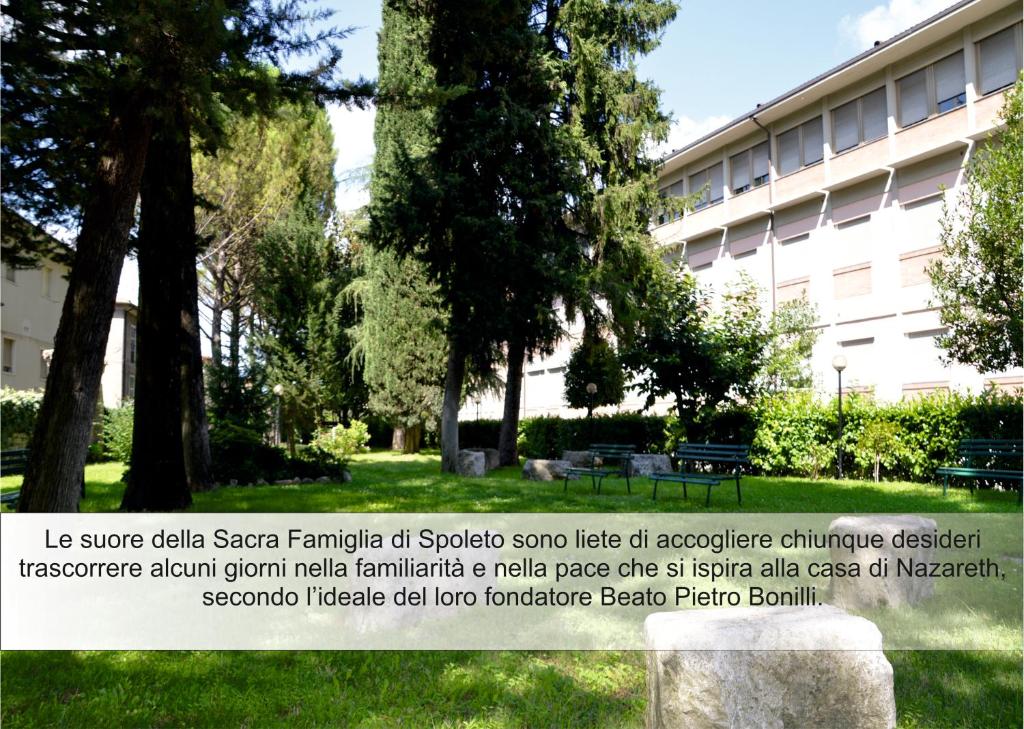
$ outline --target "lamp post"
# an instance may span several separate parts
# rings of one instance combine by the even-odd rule
[[[837,452],[837,470],[839,479],[843,479],[843,446],[842,442],[843,432],[842,390],[842,372],[847,366],[847,361],[844,355],[839,354],[834,357],[832,361],[832,366],[836,370],[838,378],[838,429]]]
[[[474,397],[474,402],[476,406],[476,421],[479,421],[480,417],[480,411],[481,399],[479,395]]]
[[[586,390],[588,397],[588,424],[589,438],[593,440],[593,413],[596,393],[598,389],[596,383],[591,382],[586,385]]]
[[[280,446],[281,444],[281,400],[284,390],[283,384],[276,384],[272,390],[276,398],[275,432],[275,445]]]

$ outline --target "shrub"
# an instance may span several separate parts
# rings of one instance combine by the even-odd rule
[[[590,443],[616,443],[634,445],[637,452],[660,452],[664,450],[666,425],[664,417],[635,414],[619,414],[604,416],[595,416],[591,419],[585,418],[564,419],[557,417],[542,417],[525,419],[520,423],[518,445],[520,452],[528,458],[559,458],[564,450],[585,450]]]
[[[329,429],[320,431],[312,443],[313,447],[327,454],[338,463],[344,464],[355,454],[368,451],[368,446],[370,439],[369,429],[366,424],[358,420],[353,420],[347,428],[340,424]]]
[[[459,423],[459,440],[460,448],[498,448],[500,430],[502,421],[498,419],[486,419],[482,420],[463,421]]]
[[[273,480],[299,474],[285,473],[288,461],[283,450],[265,443],[262,434],[255,430],[228,422],[222,422],[210,431],[210,445],[214,479],[219,482],[226,483],[233,479],[237,479],[239,483],[251,483],[260,479]]]
[[[0,432],[0,448],[5,449],[26,447],[32,435],[43,394],[41,390],[21,391],[5,387],[0,392],[0,421],[2,425]]]
[[[900,456],[901,445],[899,436],[900,429],[896,422],[881,420],[873,420],[866,425],[861,432],[856,444],[854,454],[857,463],[862,469],[871,469],[875,483],[880,480],[880,471],[883,464],[888,468],[895,464]]]
[[[132,401],[125,401],[121,407],[105,411],[103,416],[102,437],[102,453],[104,459],[128,463],[131,457],[134,419],[134,410]]]

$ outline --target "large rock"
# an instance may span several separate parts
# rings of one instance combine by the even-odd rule
[[[463,476],[478,477],[484,476],[486,472],[485,463],[485,456],[482,451],[460,450],[458,454],[458,473]]]
[[[645,476],[654,473],[672,472],[673,468],[669,456],[662,454],[634,454],[631,461],[630,476]]]
[[[548,481],[564,479],[568,470],[572,465],[568,460],[529,459],[524,464],[522,471],[522,478],[537,481]]]
[[[488,471],[495,469],[499,467],[499,453],[497,449],[493,448],[470,448],[466,451],[479,452],[483,454],[485,459],[485,470]]]
[[[836,729],[887,729],[893,727],[896,719],[892,668],[882,652],[882,637],[874,624],[831,606],[771,608],[728,608],[651,614],[645,622],[649,700],[647,718],[647,729],[699,729],[813,727]]]
[[[565,450],[562,454],[561,460],[567,461],[571,463],[573,467],[590,467],[592,463],[592,455],[590,451],[577,451]]]
[[[830,583],[831,601],[837,606],[849,609],[859,609],[883,606],[895,607],[913,605],[932,596],[934,589],[933,578],[926,576],[896,576],[896,558],[913,559],[917,562],[933,562],[934,549],[893,547],[893,537],[901,534],[920,535],[934,532],[938,526],[934,520],[912,515],[894,515],[890,516],[846,516],[835,519],[830,525],[829,533],[853,540],[866,535],[880,535],[885,542],[881,548],[857,549],[854,554],[842,546],[829,549],[832,563],[858,563],[860,576],[831,577]],[[882,560],[888,564],[888,575],[879,577],[871,576],[869,566]]]

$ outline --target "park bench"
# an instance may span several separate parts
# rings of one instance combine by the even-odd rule
[[[590,476],[593,490],[600,494],[601,484],[604,478],[611,476],[620,476],[625,477],[627,485],[627,492],[631,494],[630,477],[630,467],[635,447],[631,445],[611,444],[591,444],[588,449],[590,454],[590,467],[571,467],[566,470],[565,474],[563,491],[567,491],[568,481],[572,476],[582,477]]]
[[[0,476],[24,474],[27,467],[29,452],[28,448],[14,449],[0,452]],[[20,490],[14,490],[0,494],[0,506],[8,506],[16,509],[20,494]],[[83,472],[81,484],[81,497],[85,498],[85,481]]]
[[[711,489],[726,480],[735,480],[738,503],[742,504],[740,486],[742,467],[749,464],[749,445],[681,443],[673,454],[679,463],[679,472],[655,472],[648,477],[654,481],[652,499],[656,500],[658,484],[662,481],[682,483],[684,498],[688,498],[687,485],[707,486],[705,505],[710,506]],[[728,472],[697,471],[696,466],[699,462],[708,465],[722,464],[729,468]]]
[[[936,474],[943,477],[943,495],[947,495],[950,478],[962,478],[968,480],[970,489],[973,495],[976,481],[1016,481],[1018,485],[1018,500],[1024,500],[1024,472],[1022,472],[1022,457],[1024,453],[1021,440],[977,439],[965,439],[958,444],[956,457],[958,465],[937,468]]]

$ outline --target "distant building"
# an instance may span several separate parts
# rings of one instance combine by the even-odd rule
[[[996,128],[1006,89],[1014,83],[1022,66],[1022,4],[1005,0],[965,0],[757,108],[664,158],[658,175],[665,195],[702,194],[694,210],[682,216],[659,216],[651,222],[654,237],[669,260],[683,260],[702,282],[719,292],[743,271],[766,291],[766,308],[805,294],[817,308],[821,333],[810,363],[820,393],[834,392],[833,355],[843,354],[848,362],[843,384],[889,401],[940,390],[1021,389],[1024,371],[980,373],[968,367],[943,365],[934,338],[945,330],[933,305],[926,266],[939,255],[939,223],[943,200],[958,194],[968,163]],[[562,399],[563,373],[573,341],[571,336],[552,357],[526,366],[522,415],[570,414]],[[462,418],[501,417],[501,402],[489,400],[463,408]],[[619,409],[637,410],[643,403],[633,395]]]
[[[3,241],[0,284],[0,329],[2,333],[2,371],[0,375],[0,385],[18,390],[44,389],[68,283],[69,265],[59,260],[69,258],[69,252],[64,246],[24,220],[5,210],[3,216]],[[134,397],[137,330],[137,307],[129,302],[117,302],[106,349],[100,399],[105,407],[113,408]],[[21,267],[13,264],[9,251],[13,236],[30,235],[45,243],[39,249],[53,254],[41,253],[35,267]]]

